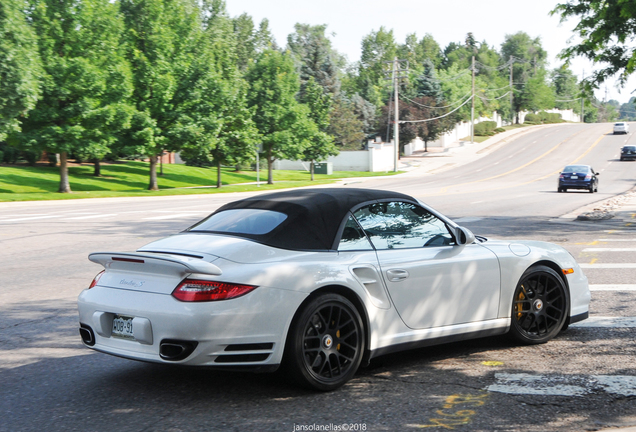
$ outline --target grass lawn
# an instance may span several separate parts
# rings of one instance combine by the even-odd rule
[[[216,169],[192,167],[178,164],[164,164],[163,168],[164,176],[158,175],[159,191],[148,191],[149,177],[149,166],[148,162],[126,161],[109,164],[102,164],[100,177],[93,176],[93,164],[85,164],[69,166],[69,180],[73,193],[67,194],[56,193],[59,187],[59,168],[46,166],[0,166],[0,201],[21,201],[113,197],[174,195],[267,190],[332,183],[340,178],[392,175],[394,172],[384,173],[356,172],[343,171],[335,172],[331,175],[315,174],[315,181],[310,181],[310,174],[305,171],[274,171],[274,185],[266,185],[267,169],[260,171],[260,188],[255,184],[245,184],[256,182],[256,171],[237,172],[231,168],[222,168],[222,188],[216,188]]]

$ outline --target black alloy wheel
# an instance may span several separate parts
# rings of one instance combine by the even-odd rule
[[[547,342],[558,334],[562,329],[567,318],[569,307],[569,300],[563,280],[553,269],[545,266],[536,266],[528,269],[522,276],[513,295],[510,335],[516,340],[525,344],[539,344]]]
[[[354,305],[342,295],[328,293],[318,296],[305,306],[292,324],[285,351],[286,365],[293,378],[302,385],[311,389],[323,391],[335,390],[351,379],[359,367],[365,347],[365,333],[361,317]]]

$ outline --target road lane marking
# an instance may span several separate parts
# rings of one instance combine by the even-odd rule
[[[34,220],[52,218],[57,218],[63,216],[61,215],[49,215],[45,216],[41,216],[27,217],[3,220],[2,222],[12,222],[21,221]]]
[[[576,132],[568,137],[546,152],[538,157],[527,163],[504,173],[478,180],[448,186],[444,187],[437,193],[422,195],[425,196],[434,196],[440,194],[449,194],[448,189],[454,187],[469,185],[494,179],[511,174],[528,166],[540,160],[557,149],[560,146],[582,132]],[[536,182],[555,175],[562,171],[558,170],[536,179],[524,183],[490,189],[486,189],[486,191],[491,190],[500,190]],[[582,154],[570,164],[574,164],[588,154],[606,135],[603,134]],[[463,193],[461,192],[449,192],[452,194]],[[500,162],[498,162],[492,165],[496,165]]]
[[[586,248],[581,251],[584,252],[636,252],[636,248]]]
[[[486,390],[500,393],[520,395],[575,396],[579,397],[594,393],[603,392],[627,397],[636,395],[636,377],[627,375],[570,375],[566,376],[558,375],[538,375],[523,373],[514,374],[506,373],[495,373],[495,384],[488,386]]]
[[[170,219],[186,217],[190,217],[197,216],[196,214],[188,213],[182,213],[178,214],[173,214],[158,216],[143,218],[145,220],[159,220]]]
[[[588,264],[582,263],[578,266],[585,269],[636,269],[636,263],[592,263]]]
[[[64,220],[78,220],[91,219],[107,217],[113,216],[117,216],[117,214],[96,214],[98,215],[94,215],[75,217],[67,218]]]
[[[590,284],[589,287],[590,291],[636,291],[636,284]]]
[[[454,219],[454,222],[466,223],[479,221],[483,219],[484,218],[478,217],[462,217],[464,218]]]
[[[599,239],[598,242],[636,242],[636,238],[622,238],[620,239]],[[592,243],[589,244],[591,245],[596,244],[596,242]]]
[[[593,316],[583,321],[579,322],[570,325],[570,327],[583,328],[636,328],[636,317],[615,317],[597,316]]]

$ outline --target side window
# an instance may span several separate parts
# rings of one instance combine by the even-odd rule
[[[374,250],[367,237],[353,217],[352,215],[348,220],[344,228],[338,248],[339,251],[360,250]]]
[[[455,242],[445,223],[423,208],[410,203],[400,202],[386,202],[373,204],[359,209],[354,215],[370,239],[376,249],[421,248],[419,247],[453,245]]]

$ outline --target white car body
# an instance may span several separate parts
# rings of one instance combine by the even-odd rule
[[[474,241],[472,234],[430,208],[422,206],[444,221],[451,230],[469,235],[467,244],[373,251],[297,251],[278,248],[234,236],[185,232],[153,242],[132,253],[103,252],[90,254],[90,260],[102,264],[106,269],[95,286],[82,292],[78,298],[79,316],[85,343],[95,350],[132,359],[161,363],[275,370],[281,363],[294,317],[310,297],[322,291],[336,292],[346,296],[358,308],[366,329],[365,360],[390,352],[408,348],[505,333],[510,329],[513,295],[522,275],[533,265],[544,264],[560,272],[569,268],[570,273],[563,276],[569,297],[568,320],[573,322],[587,317],[590,298],[587,279],[573,257],[559,245],[534,241]],[[183,302],[171,295],[183,279],[193,278],[215,281],[234,281],[259,287],[247,294],[229,300],[205,302]],[[184,359],[165,359],[159,354],[162,341],[197,341],[195,350]],[[126,338],[112,336],[115,315],[132,318],[133,334]]]
[[[613,130],[613,134],[625,134],[629,133],[629,124],[624,122],[618,122],[614,124]]]

